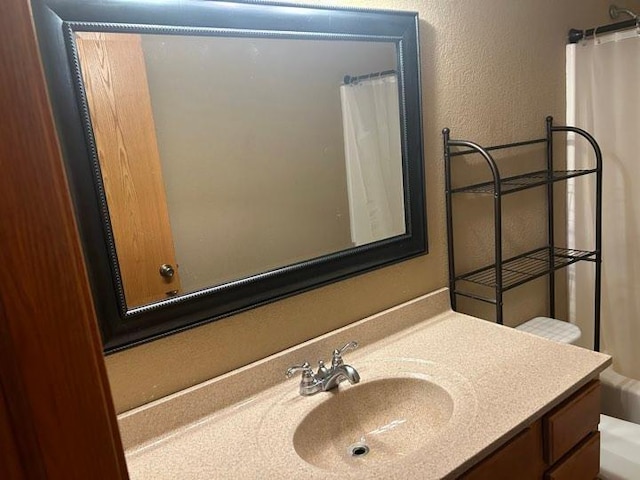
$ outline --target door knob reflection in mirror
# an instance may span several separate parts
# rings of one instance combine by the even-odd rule
[[[159,270],[160,275],[166,279],[170,279],[174,276],[175,272],[175,271],[172,265],[168,264],[162,264]]]

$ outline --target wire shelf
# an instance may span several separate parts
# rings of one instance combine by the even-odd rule
[[[556,270],[567,266],[581,260],[594,260],[596,252],[562,248],[557,247],[553,248],[553,268],[550,268],[550,247],[542,247],[503,261],[502,268],[502,274],[503,292]],[[457,277],[455,281],[466,281],[489,287],[496,287],[495,264],[493,264]]]
[[[548,173],[546,169],[541,171],[531,172],[526,174],[509,177],[502,179],[500,183],[501,187],[501,194],[513,193],[522,190],[539,186],[544,185],[548,182]],[[494,194],[494,182],[490,181],[457,188],[451,190],[452,193],[469,193]],[[554,182],[589,174],[597,172],[594,168],[586,170],[558,170],[552,172],[551,182]]]
[[[601,289],[602,201],[602,152],[595,139],[585,130],[570,126],[554,125],[550,115],[546,120],[546,137],[497,146],[484,147],[472,141],[450,138],[450,128],[442,129],[445,167],[445,196],[450,297],[452,309],[457,312],[457,300],[459,296],[495,305],[495,321],[499,324],[504,324],[504,292],[542,276],[548,276],[549,317],[554,317],[556,300],[554,271],[582,260],[593,262],[595,266],[594,285],[594,349],[599,351]],[[494,255],[493,264],[462,274],[456,273],[454,240],[453,197],[455,193],[472,193],[491,196],[493,205]],[[594,246],[592,251],[579,250],[555,247],[554,220],[554,183],[590,174],[595,174]],[[546,186],[546,205],[547,235],[546,246],[506,259],[502,258],[503,195],[541,186]],[[575,134],[588,141],[595,155],[595,164],[592,169],[558,170],[553,169],[554,161],[553,135],[559,132]],[[546,169],[515,175],[501,175],[500,167],[491,154],[492,150],[529,146],[535,144],[545,144]],[[464,165],[453,167],[452,160],[456,156],[479,154],[484,160],[492,181],[485,181],[454,187],[452,183],[454,169],[462,169]]]

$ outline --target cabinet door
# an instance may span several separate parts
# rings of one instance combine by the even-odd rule
[[[79,32],[76,37],[80,62],[105,191],[127,305],[129,308],[157,301],[179,292],[180,285],[163,179],[141,39],[138,34]],[[174,275],[162,275],[160,270],[163,265],[171,265]]]
[[[460,477],[465,480],[540,480],[544,469],[542,458],[542,439],[540,422],[537,422],[516,436],[511,441]]]

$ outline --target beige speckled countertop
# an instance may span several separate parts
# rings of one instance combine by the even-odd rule
[[[610,364],[609,356],[568,345],[563,345],[451,311],[448,306],[448,290],[442,289],[295,347],[253,364],[121,415],[119,419],[131,479],[185,479],[336,478],[454,478],[578,389]],[[369,460],[352,465],[340,465],[337,473],[307,463],[295,451],[292,440],[297,426],[312,408],[344,392],[389,377],[428,378],[444,388],[453,398],[450,422],[410,452],[401,452],[390,460]],[[297,394],[298,379],[284,380],[284,372],[289,365],[306,360],[313,364],[319,359],[329,360],[330,352],[350,340],[358,340],[360,348],[345,355],[345,361],[360,371],[361,383],[354,386],[342,383],[337,393],[320,393],[311,397],[302,397]],[[406,438],[423,435],[412,421],[420,412],[409,401],[405,419],[393,423]]]

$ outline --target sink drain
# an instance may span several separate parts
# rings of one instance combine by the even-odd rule
[[[352,445],[348,448],[348,450],[350,455],[357,458],[362,457],[368,454],[370,450],[368,446],[366,444],[362,443],[357,443]]]

